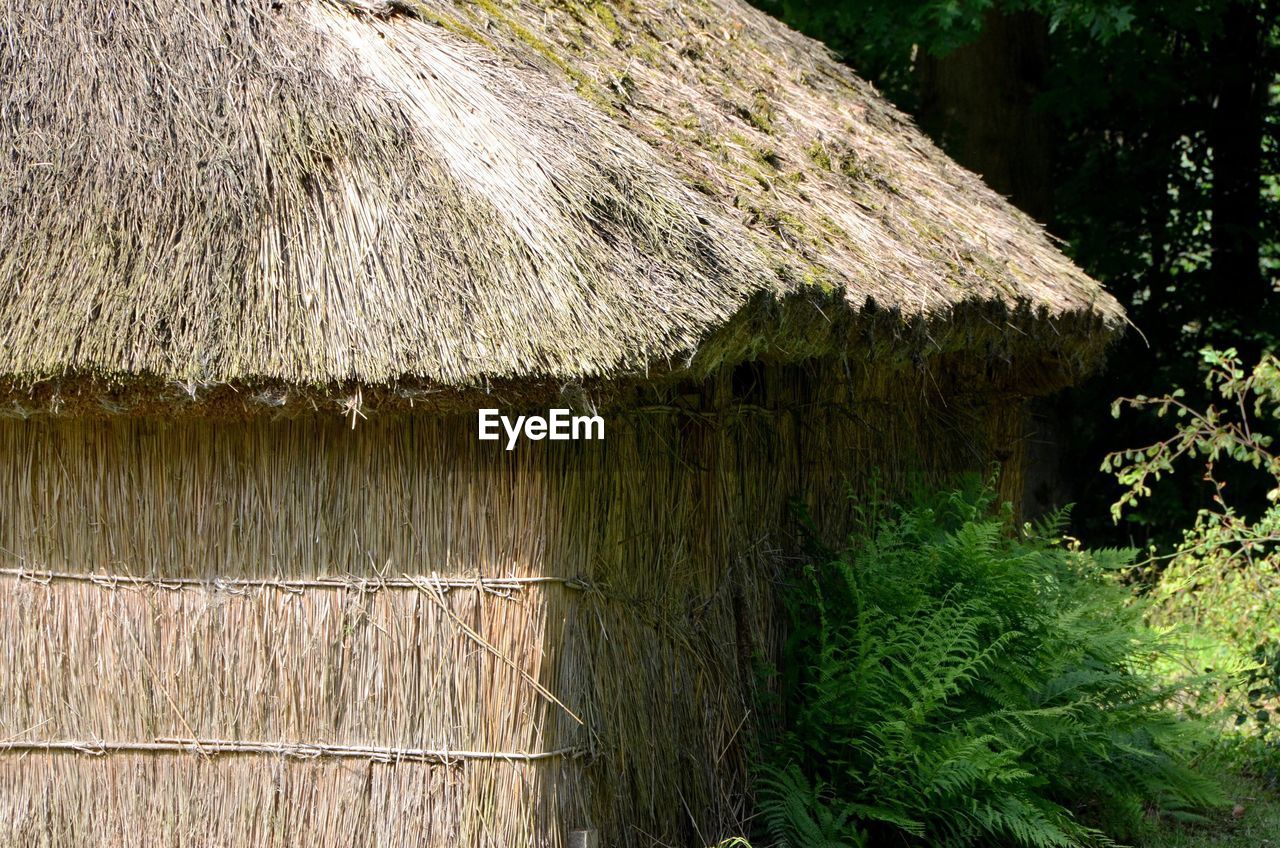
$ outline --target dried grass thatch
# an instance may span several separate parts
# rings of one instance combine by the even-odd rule
[[[119,381],[143,376],[164,381],[474,385],[505,378],[578,379],[681,366],[753,296],[818,303],[828,312],[878,307],[945,321],[956,305],[972,301],[1026,309],[1047,325],[1073,315],[1093,320],[1066,334],[1045,333],[1043,344],[1062,349],[1105,335],[1122,319],[1118,305],[1051,245],[1040,228],[943,156],[905,118],[818,46],[737,0],[579,2],[279,0],[59,4],[6,0],[0,24],[0,288],[0,373],[18,386],[78,374]]]
[[[0,517],[0,847],[17,848],[306,845],[314,848],[561,847],[572,828],[596,830],[601,846],[707,845],[744,827],[748,754],[760,722],[753,696],[759,664],[774,654],[771,586],[781,554],[793,548],[791,496],[803,496],[821,525],[838,526],[851,508],[844,485],[866,486],[872,468],[891,489],[919,471],[934,478],[1003,458],[1007,485],[1017,486],[1021,410],[988,393],[964,396],[944,377],[942,403],[932,377],[844,379],[840,363],[721,375],[702,391],[662,393],[610,419],[609,439],[586,448],[548,442],[510,453],[474,439],[472,417],[380,416],[352,431],[338,420],[216,422],[127,418],[0,421],[0,488],[14,494]]]

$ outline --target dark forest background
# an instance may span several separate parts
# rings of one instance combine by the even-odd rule
[[[1042,404],[1036,445],[1039,467],[1030,508],[1073,500],[1075,530],[1092,544],[1164,544],[1173,541],[1210,494],[1193,474],[1163,486],[1118,528],[1107,511],[1119,488],[1097,469],[1106,452],[1150,443],[1161,425],[1136,415],[1113,420],[1109,406],[1116,396],[1163,392],[1175,386],[1202,392],[1197,351],[1207,345],[1238,348],[1248,362],[1274,347],[1280,328],[1275,289],[1280,278],[1280,35],[1274,0],[756,0],[758,5],[826,44],[906,111],[947,151],[1063,240],[1073,258],[1123,302],[1135,327],[1113,350],[1106,369],[1082,387]],[[1240,479],[1236,486],[1247,490],[1255,481]]]

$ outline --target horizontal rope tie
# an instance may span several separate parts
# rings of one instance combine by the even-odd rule
[[[171,590],[190,588],[207,588],[233,592],[254,589],[270,589],[295,593],[310,589],[333,589],[369,592],[392,588],[419,589],[424,581],[443,590],[470,588],[497,595],[508,595],[534,585],[559,585],[576,590],[587,590],[593,587],[583,579],[546,576],[516,577],[441,577],[434,575],[422,577],[330,577],[293,579],[277,578],[174,578],[7,568],[0,570],[0,577],[46,584],[54,582],[74,582],[91,583],[103,588],[153,588]]]
[[[253,741],[183,738],[162,738],[147,742],[86,740],[8,741],[0,742],[0,753],[73,753],[94,756],[136,753],[217,755],[249,755],[276,756],[302,760],[321,759],[359,759],[384,763],[411,762],[450,765],[467,761],[530,762],[552,759],[572,759],[586,756],[589,752],[580,748],[564,748],[540,752],[505,752],[316,744],[288,744]]]

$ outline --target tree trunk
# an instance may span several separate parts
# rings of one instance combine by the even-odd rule
[[[1043,90],[1049,63],[1048,27],[1044,16],[1027,12],[1007,14],[992,10],[986,13],[981,33],[976,41],[940,57],[922,55],[917,66],[920,84],[920,120],[922,128],[962,164],[980,174],[990,186],[1037,220],[1048,223],[1052,210],[1052,134],[1046,118],[1033,107],[1036,96]]]
[[[1213,45],[1214,101],[1207,134],[1212,152],[1213,181],[1211,201],[1212,301],[1221,304],[1234,323],[1251,321],[1268,296],[1268,287],[1260,266],[1261,176],[1267,90],[1263,73],[1264,28],[1255,2],[1232,2],[1225,12],[1222,33]]]

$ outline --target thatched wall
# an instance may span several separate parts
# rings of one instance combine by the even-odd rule
[[[891,375],[852,383],[834,366],[770,370],[747,367],[608,415],[605,442],[520,444],[514,452],[475,438],[475,418],[388,417],[360,423],[306,419],[249,422],[38,419],[0,422],[0,646],[0,846],[38,846],[560,846],[570,828],[595,828],[603,845],[709,844],[741,826],[747,753],[759,725],[752,694],[757,666],[773,654],[772,583],[794,546],[789,501],[799,496],[828,527],[851,508],[843,487],[863,485],[874,468],[890,487],[918,472],[933,478],[1003,459],[1008,487],[1016,488],[1022,406],[1011,399],[960,393],[937,375]]]

